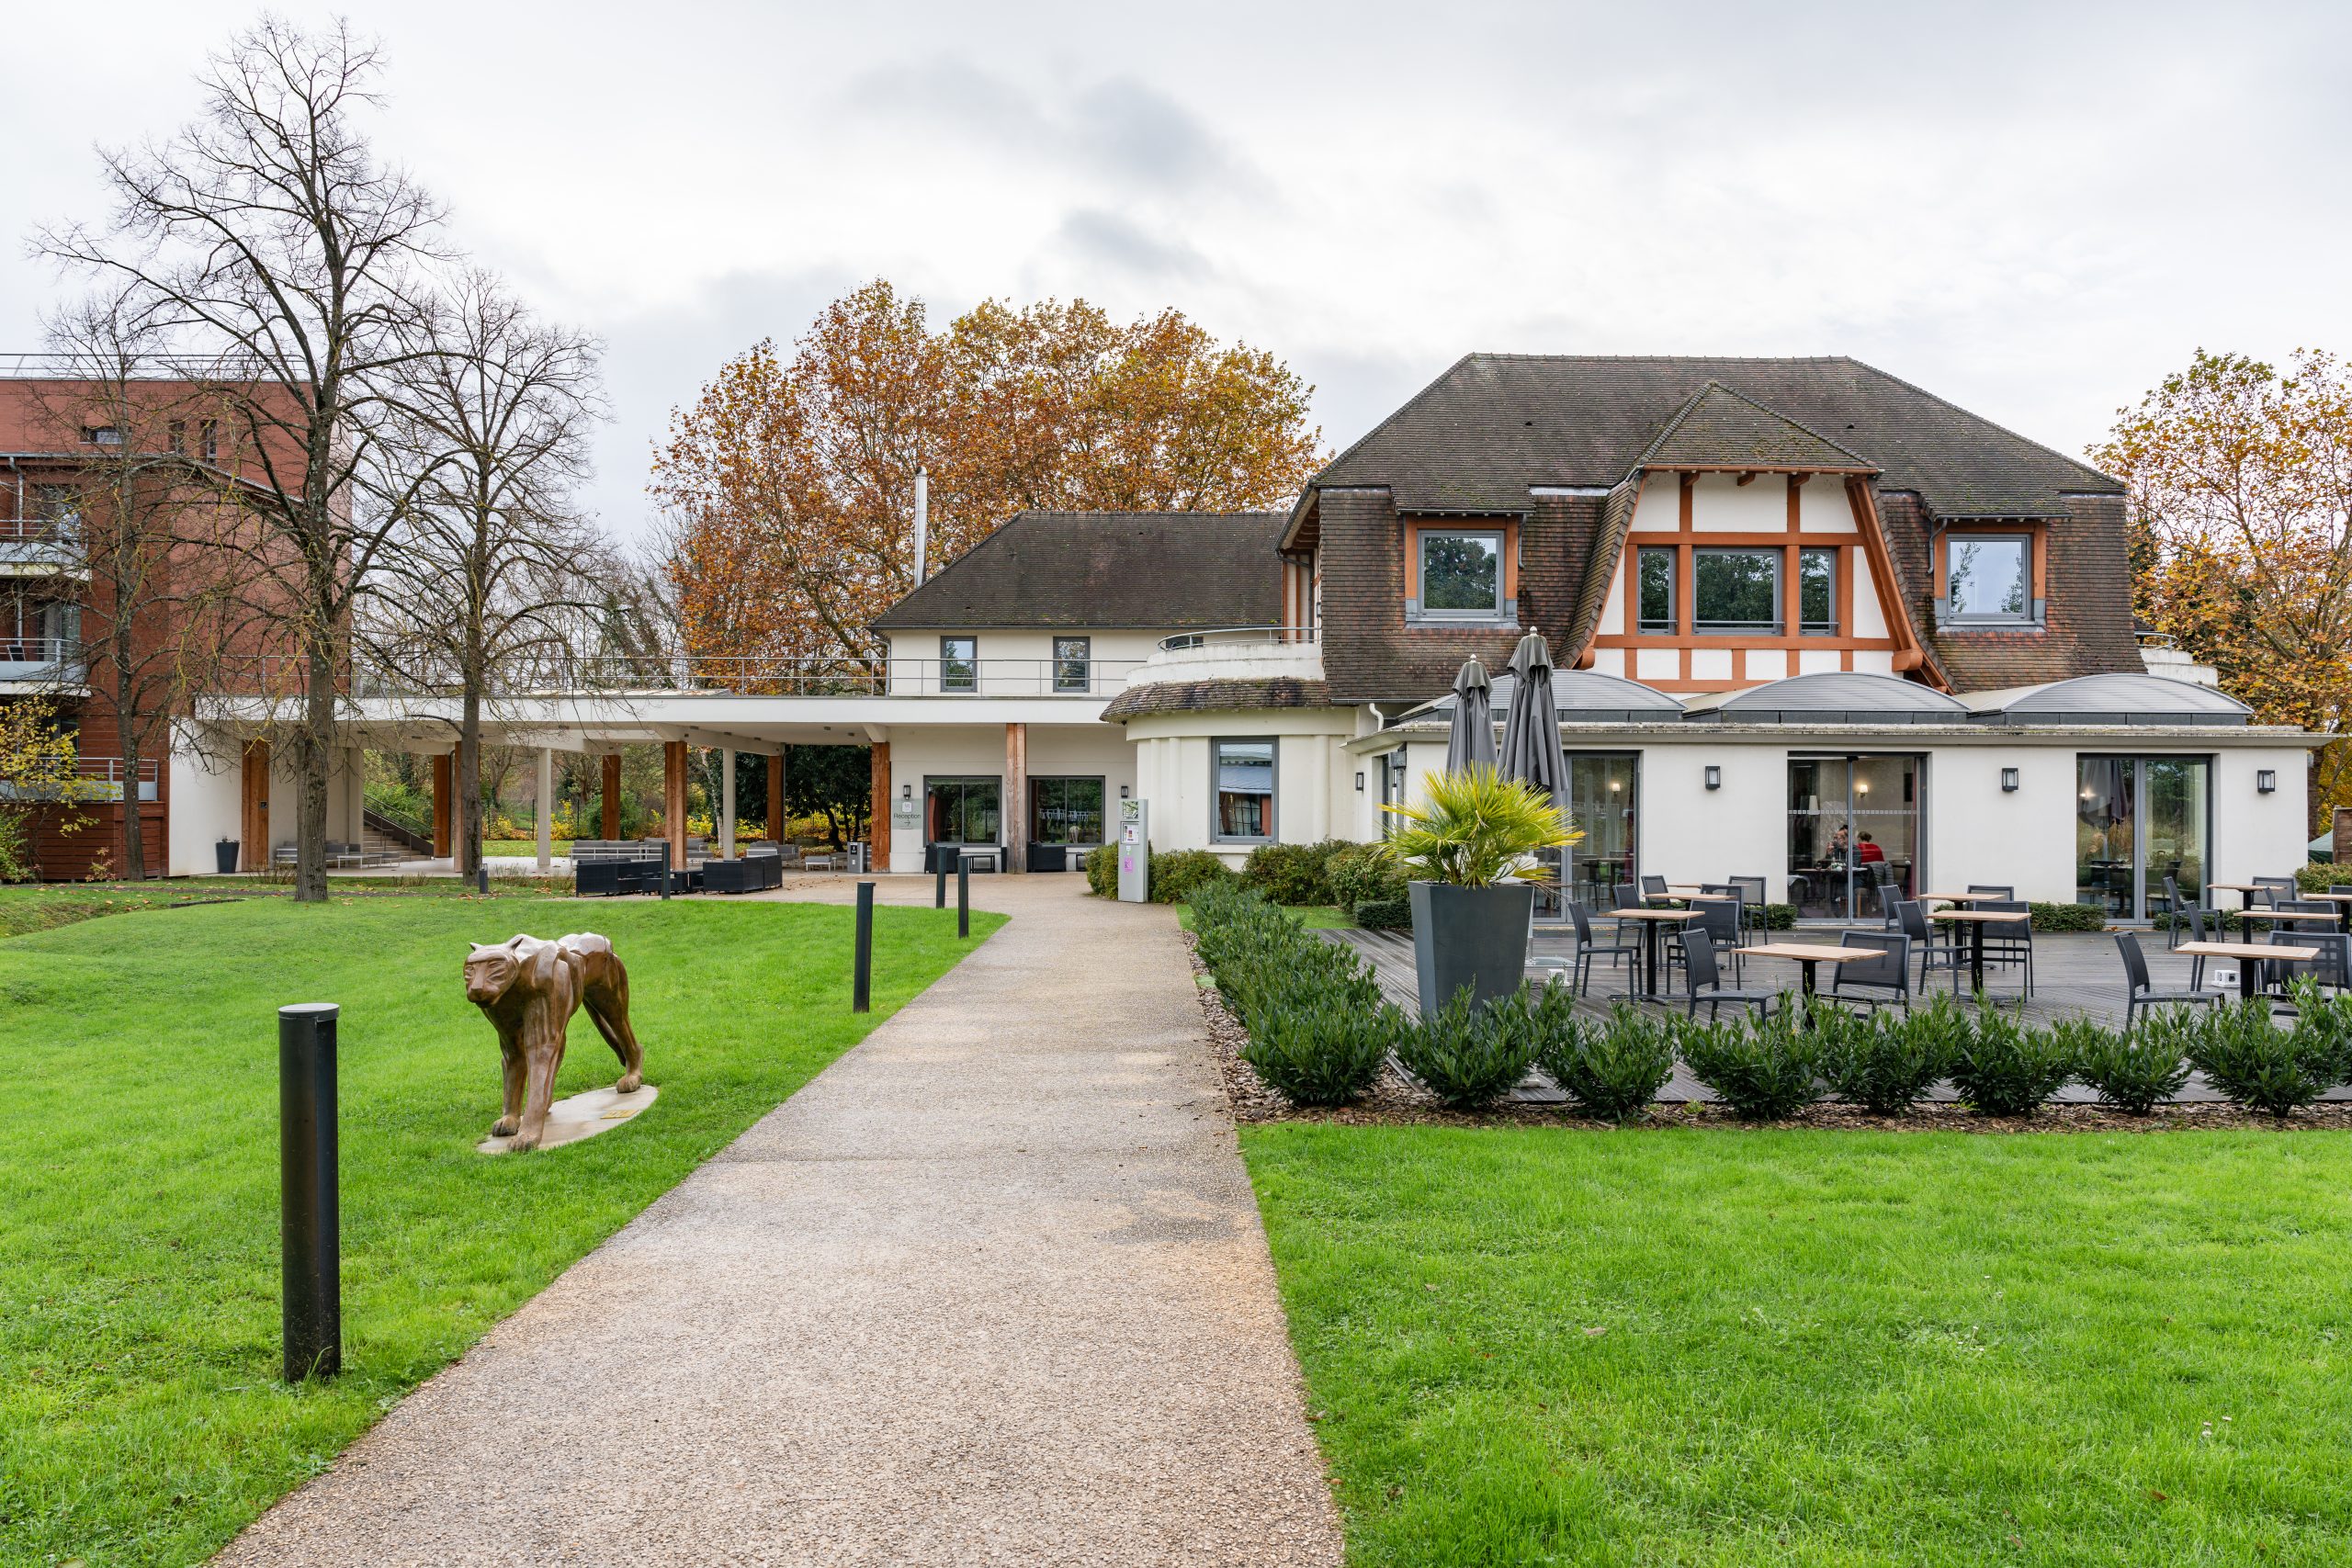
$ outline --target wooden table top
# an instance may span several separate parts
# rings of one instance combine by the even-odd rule
[[[1683,909],[1626,908],[1609,911],[1603,918],[1658,920],[1687,921],[1701,919],[1704,911]]]
[[[2206,885],[2211,888],[2242,892],[2261,891],[2268,889],[2286,890],[2278,889],[2276,882],[2266,884],[2252,884],[2211,882]]]
[[[2009,911],[1995,911],[1970,909],[1940,909],[1927,912],[1928,919],[1950,921],[1985,923],[2011,923],[2030,919],[2030,912],[2022,910]]]
[[[1939,901],[1951,903],[1964,903],[2010,899],[2010,895],[1996,893],[1947,893],[1923,892],[1917,897],[1921,901]]]
[[[2298,898],[2310,900],[2343,903],[2352,903],[2352,894],[2326,892],[2323,893],[2301,893]]]
[[[1872,959],[1885,956],[1885,950],[1873,948],[1851,948],[1804,943],[1785,943],[1742,947],[1735,950],[1743,954],[1782,957],[1803,962],[1838,963],[1849,958]]]
[[[2191,942],[2179,944],[2174,951],[2192,955],[2247,959],[2279,959],[2290,962],[2304,962],[2319,957],[2319,950],[2308,948],[2223,942]]]

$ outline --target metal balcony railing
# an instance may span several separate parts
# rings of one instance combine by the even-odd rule
[[[64,545],[75,542],[78,532],[78,520],[71,516],[35,516],[31,517],[0,518],[0,543],[42,543]]]
[[[1163,651],[1181,651],[1213,646],[1236,645],[1292,645],[1311,643],[1317,640],[1317,633],[1312,629],[1285,626],[1252,626],[1206,629],[1175,634],[1160,639],[1157,647]]]
[[[864,661],[725,656],[675,655],[543,660],[505,675],[492,693],[492,697],[629,695],[673,693],[808,697],[940,696],[1064,697],[1106,701],[1123,690],[1127,677],[1143,660],[1098,659],[906,659]],[[356,697],[446,697],[458,694],[456,680],[437,671],[346,667],[336,680],[339,692]],[[222,691],[293,698],[307,685],[307,665],[290,656],[266,656],[255,661],[249,674],[225,674]]]
[[[76,639],[51,637],[25,637],[0,636],[0,681],[79,682],[85,675],[82,646]]]
[[[75,782],[71,787],[57,780],[28,784],[19,780],[0,779],[0,798],[17,800],[71,800],[83,803],[122,802],[132,773],[122,759],[84,757],[75,760]],[[159,767],[155,759],[142,759],[136,770],[136,797],[142,802],[155,801],[158,797]]]

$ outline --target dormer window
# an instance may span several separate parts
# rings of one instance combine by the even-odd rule
[[[1419,533],[1419,613],[1424,619],[1498,620],[1505,617],[1504,533],[1499,530],[1423,530]]]
[[[2032,587],[2032,536],[2027,533],[1956,533],[1946,536],[1944,613],[1949,621],[1975,624],[2030,623],[2039,619]]]

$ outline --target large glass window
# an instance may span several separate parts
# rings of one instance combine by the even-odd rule
[[[978,685],[977,638],[969,636],[942,637],[939,689],[944,692],[977,692]]]
[[[1419,535],[1419,571],[1421,610],[1424,615],[1468,617],[1499,617],[1503,612],[1502,533],[1495,532],[1423,531]]]
[[[1033,777],[1030,782],[1030,837],[1033,843],[1046,845],[1099,845],[1104,841],[1104,780],[1100,777]]]
[[[1275,740],[1267,739],[1220,739],[1212,741],[1213,839],[1223,841],[1269,841],[1275,836]]]
[[[1056,693],[1087,693],[1091,686],[1091,638],[1084,637],[1056,637],[1054,640],[1053,684]]]
[[[1779,600],[1781,551],[1702,547],[1694,552],[1695,632],[1705,634],[1756,632],[1779,633]]]
[[[1001,780],[994,777],[926,778],[926,841],[930,843],[992,845],[998,843],[1001,820]]]
[[[2165,878],[2172,877],[2185,903],[2199,903],[2205,889],[2210,768],[2203,758],[2086,756],[2078,757],[2077,802],[2077,901],[2097,905],[2113,919],[2154,919],[2168,911]]]
[[[1569,874],[1565,882],[1577,900],[1592,910],[1611,908],[1611,888],[1635,884],[1637,761],[1633,753],[1572,754],[1569,758],[1568,809],[1573,827],[1584,836],[1569,849]]]
[[[1643,548],[1637,552],[1639,631],[1653,634],[1670,634],[1677,630],[1675,599],[1676,551],[1671,548]]]
[[[1951,535],[1947,536],[1947,614],[1955,620],[2021,621],[2030,618],[2030,538],[2022,535]]]
[[[1916,894],[1919,834],[1919,758],[1909,756],[1792,757],[1788,763],[1788,856],[1792,901],[1803,917],[1849,919],[1883,918],[1893,904]]]
[[[1829,549],[1806,549],[1799,551],[1799,617],[1802,635],[1835,635],[1838,630],[1836,615],[1837,593],[1837,552]]]

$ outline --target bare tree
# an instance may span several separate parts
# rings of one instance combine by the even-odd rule
[[[243,492],[255,526],[244,533],[266,615],[295,658],[293,719],[285,727],[298,784],[297,898],[323,900],[329,781],[353,601],[390,523],[382,513],[356,517],[350,490],[372,454],[387,380],[417,352],[414,324],[420,268],[440,258],[441,206],[402,173],[377,159],[355,118],[378,106],[379,51],[339,22],[317,34],[266,17],[214,58],[199,80],[208,99],[201,116],[167,142],[101,153],[116,211],[106,227],[45,230],[36,246],[51,258],[117,280],[142,325],[209,359],[257,481]],[[265,680],[264,695],[283,697],[280,682]]]
[[[504,693],[560,671],[582,596],[575,584],[602,582],[602,545],[572,509],[572,496],[587,474],[589,429],[603,411],[597,344],[584,335],[540,321],[486,273],[469,270],[413,327],[416,349],[401,369],[396,415],[387,423],[371,486],[396,521],[368,588],[388,608],[370,623],[396,629],[402,644],[387,650],[395,665],[431,671],[459,695],[456,858],[460,873],[475,869],[483,826],[481,729],[485,708]]]
[[[209,384],[188,378],[161,355],[155,333],[130,317],[120,298],[100,295],[52,317],[49,333],[57,378],[36,384],[35,401],[60,451],[74,451],[74,522],[59,536],[85,587],[80,608],[80,642],[88,674],[86,705],[110,720],[122,766],[123,876],[139,881],[148,871],[139,790],[142,773],[162,768],[174,716],[215,669],[224,602],[233,586],[204,547],[221,508],[235,505],[233,478],[220,460],[220,402]]]

